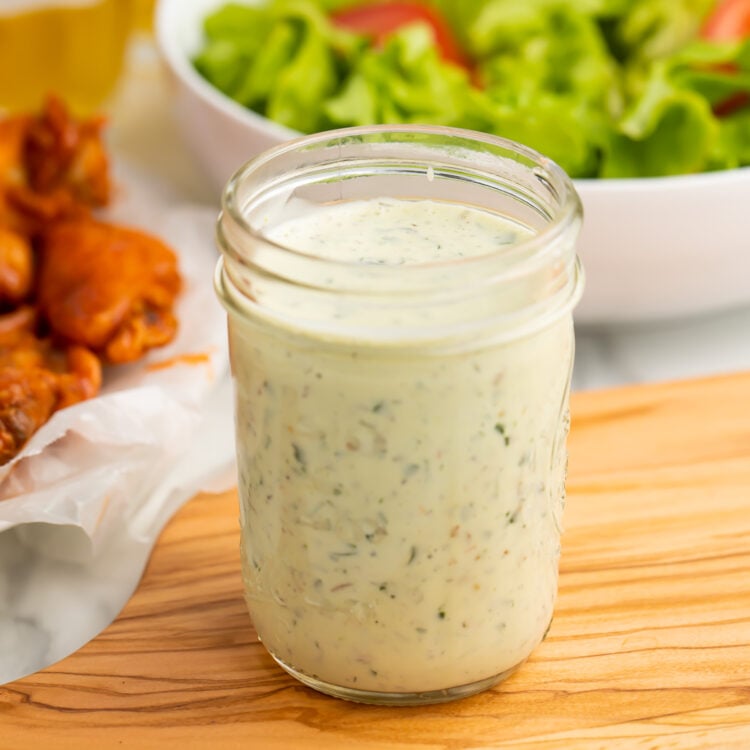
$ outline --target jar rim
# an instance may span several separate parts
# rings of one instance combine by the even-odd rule
[[[249,221],[239,201],[239,189],[266,165],[293,152],[305,150],[327,143],[344,142],[368,136],[404,135],[413,137],[419,135],[442,137],[460,142],[483,144],[518,155],[535,165],[533,170],[537,178],[551,188],[558,199],[557,211],[543,227],[514,244],[510,252],[505,247],[486,254],[428,261],[406,265],[380,264],[368,267],[368,273],[383,279],[398,273],[402,280],[405,274],[415,276],[437,269],[455,268],[470,269],[488,262],[502,254],[507,258],[519,258],[520,262],[509,266],[505,275],[509,278],[525,273],[529,266],[545,261],[546,251],[555,248],[559,237],[567,232],[572,225],[582,217],[582,205],[571,179],[557,163],[531,148],[506,138],[478,131],[435,125],[404,124],[400,125],[377,125],[353,127],[325,131],[289,140],[265,150],[241,166],[229,180],[222,195],[222,211],[239,230],[268,247],[293,257],[297,257],[320,266],[344,270],[362,269],[361,261],[335,258],[300,251],[271,239]],[[219,238],[222,251],[241,264],[244,260],[233,246]]]
[[[327,131],[286,142],[261,154],[237,170],[224,191],[216,237],[222,253],[216,283],[217,294],[230,311],[304,335],[339,342],[355,341],[390,346],[433,344],[446,348],[498,341],[528,334],[571,310],[582,294],[583,273],[574,249],[583,211],[572,181],[559,166],[534,150],[498,136],[441,126],[409,125],[382,125]],[[314,254],[275,241],[265,233],[295,213],[311,198],[311,206],[326,206],[375,197],[382,191],[383,196],[406,201],[434,200],[481,210],[528,226],[530,233],[511,244],[500,244],[484,253],[417,263],[383,263]],[[420,187],[425,178],[433,187]]]

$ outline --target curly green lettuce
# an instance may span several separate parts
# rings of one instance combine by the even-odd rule
[[[256,6],[230,2],[204,19],[204,46],[194,60],[195,67],[208,81],[241,104],[295,130],[308,133],[338,127],[379,123],[432,123],[482,130],[523,142],[557,161],[573,177],[627,177],[673,175],[750,165],[750,109],[745,98],[750,92],[750,42],[714,43],[698,40],[699,29],[715,0],[524,0],[430,0],[448,21],[473,63],[470,70],[442,59],[428,24],[416,23],[399,28],[380,47],[373,46],[366,37],[336,27],[328,12],[350,4],[352,0],[270,0]]]

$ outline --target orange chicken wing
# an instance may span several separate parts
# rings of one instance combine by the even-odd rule
[[[30,126],[31,118],[24,116],[11,116],[0,119],[0,224],[10,229],[26,232],[28,222],[24,216],[18,212],[8,194],[25,188],[27,176],[24,157],[26,137]]]
[[[46,194],[61,190],[69,194],[75,202],[93,207],[106,205],[109,201],[110,191],[108,160],[101,136],[104,120],[99,117],[78,121],[72,117],[62,102],[55,97],[50,97],[40,115],[31,122],[25,141],[25,162],[29,185],[34,192]]]
[[[24,115],[16,115],[0,118],[0,184],[7,185],[17,185],[26,183],[25,150],[25,144],[31,122],[31,117]]]
[[[79,121],[72,118],[60,100],[50,97],[41,113],[35,117],[22,115],[0,118],[0,224],[28,235],[35,234],[48,222],[67,217],[89,215],[90,209],[106,205],[109,201],[111,191],[108,160],[102,139],[103,119],[97,118]]]
[[[101,366],[95,354],[80,346],[71,346],[64,349],[55,348],[48,339],[38,338],[35,333],[36,314],[32,307],[22,307],[12,313],[0,317],[0,466],[15,456],[39,427],[43,425],[55,411],[96,395],[101,385]]]
[[[55,334],[67,342],[87,346],[112,364],[134,361],[148,349],[166,344],[174,337],[178,326],[172,306],[181,286],[176,256],[163,242],[143,232],[90,220],[57,222],[44,234],[41,244],[37,298],[38,308]]]
[[[33,256],[31,244],[26,237],[0,225],[0,303],[6,303],[17,304],[27,297],[31,289],[33,278]]]

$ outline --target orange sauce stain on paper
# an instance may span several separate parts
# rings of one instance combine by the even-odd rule
[[[150,363],[147,367],[147,371],[156,371],[166,369],[180,364],[193,365],[200,365],[204,364],[210,367],[211,363],[210,355],[207,353],[186,353],[156,362]]]

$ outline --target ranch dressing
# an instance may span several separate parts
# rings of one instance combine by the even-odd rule
[[[398,694],[431,693],[494,680],[518,666],[542,639],[550,623],[555,596],[566,461],[567,396],[574,341],[569,314],[536,331],[500,344],[434,349],[406,338],[390,347],[355,340],[333,343],[324,334],[260,320],[234,320],[229,331],[235,385],[243,575],[248,605],[258,634],[274,657],[299,676],[353,691]],[[533,235],[531,228],[489,212],[458,203],[377,198],[323,205],[264,228],[265,238],[304,255],[361,264],[364,273],[372,265],[405,266],[445,263],[448,275],[455,260],[506,252]],[[406,327],[424,320],[431,311],[403,304],[388,322]],[[346,320],[350,308],[334,304],[334,315]],[[358,322],[366,321],[367,311],[357,310]]]

